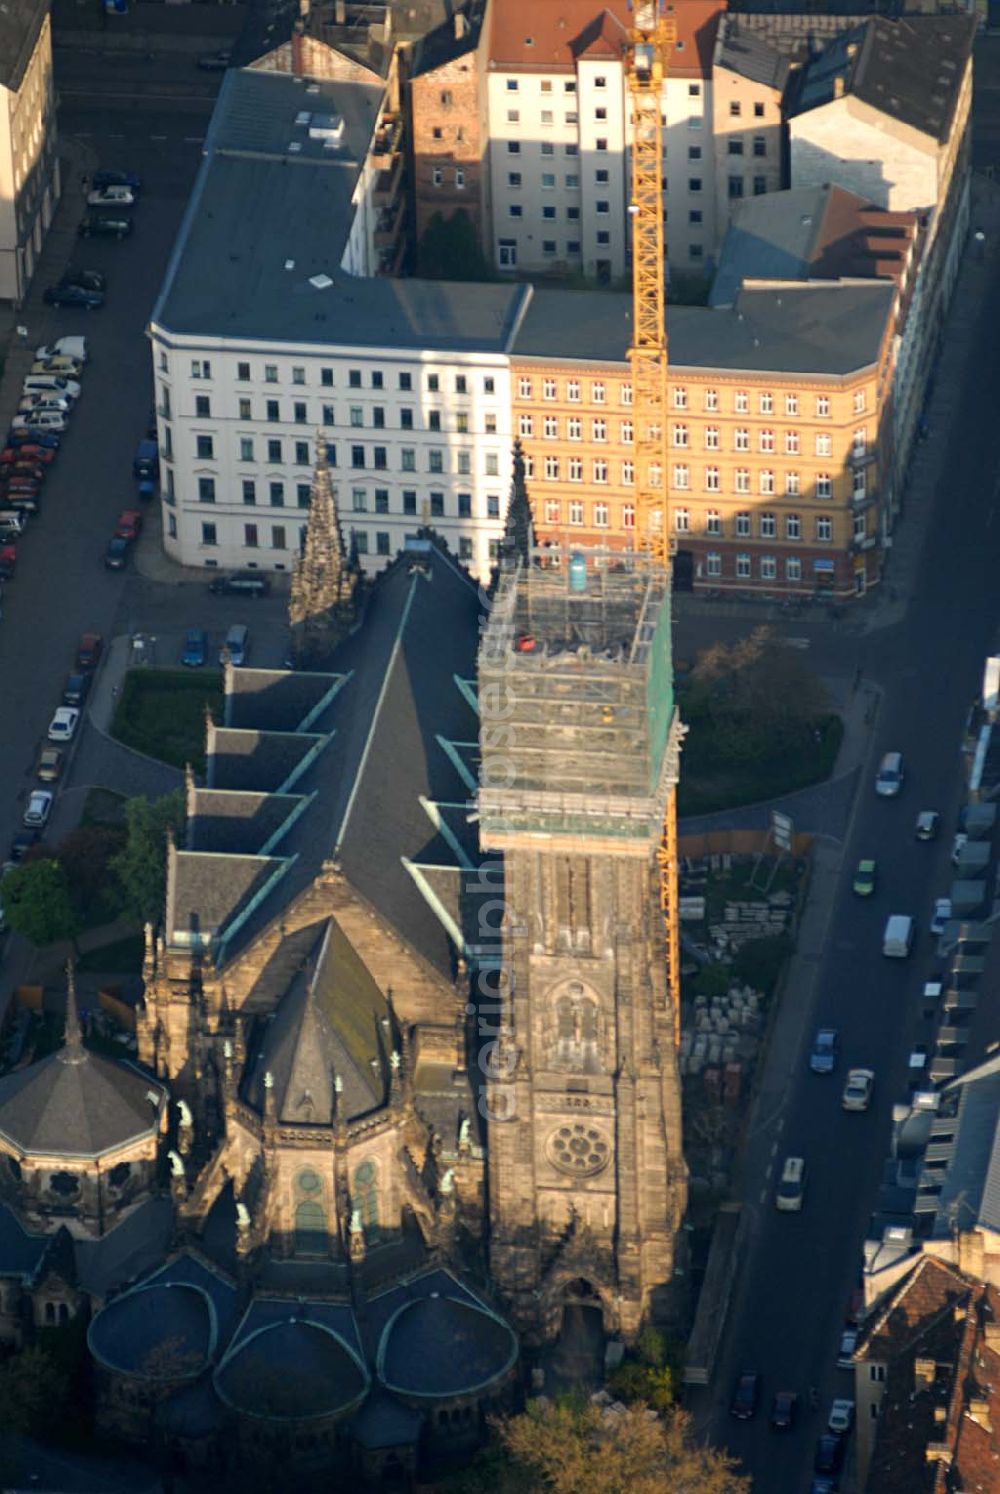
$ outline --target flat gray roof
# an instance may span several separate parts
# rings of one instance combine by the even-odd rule
[[[667,314],[670,366],[842,376],[877,362],[886,320],[890,316],[896,287],[890,282],[805,281],[743,286],[732,308],[670,307]],[[514,356],[575,358],[625,362],[632,329],[631,296],[621,294],[536,289],[513,344]]]
[[[227,74],[206,143],[205,156],[151,320],[166,331],[182,335],[257,340],[275,343],[309,343],[426,349],[501,351],[507,346],[528,288],[514,284],[478,284],[352,277],[339,268],[353,220],[352,194],[372,135],[383,90],[380,86],[344,81],[303,82],[286,75],[235,69]],[[312,133],[336,130],[336,117],[344,122],[339,141],[332,147]],[[330,282],[314,286],[317,275]]]

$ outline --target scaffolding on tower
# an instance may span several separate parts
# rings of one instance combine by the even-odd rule
[[[625,57],[631,116],[631,205],[633,301],[633,338],[629,353],[633,392],[635,455],[635,498],[637,543],[670,578],[671,568],[666,480],[666,428],[668,349],[666,325],[666,263],[663,226],[663,159],[661,109],[669,55],[676,39],[675,21],[659,0],[637,0],[629,30]],[[680,1041],[680,958],[676,791],[682,729],[675,715],[671,737],[672,777],[658,856],[661,909],[665,920],[667,981],[672,1008],[675,1043]]]

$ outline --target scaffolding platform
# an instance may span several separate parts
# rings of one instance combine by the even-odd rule
[[[660,840],[669,788],[677,782],[678,739],[672,675],[669,578],[645,553],[578,547],[563,550],[549,547],[533,551],[531,564],[520,563],[501,577],[480,651],[479,680],[482,755],[479,800],[480,832],[483,845],[497,850],[516,844],[524,832],[570,842],[580,835],[608,839],[619,853],[646,854]]]

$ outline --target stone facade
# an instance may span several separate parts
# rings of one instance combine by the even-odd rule
[[[488,128],[484,72],[486,27],[471,33],[465,13],[458,13],[453,22],[454,49],[460,53],[416,73],[409,79],[408,90],[413,171],[412,176],[415,240],[418,247],[432,217],[439,213],[447,220],[458,210],[466,211],[480,244],[488,233],[486,212]],[[423,45],[429,50],[435,39],[432,35]],[[466,50],[460,51],[464,38],[468,37]]]

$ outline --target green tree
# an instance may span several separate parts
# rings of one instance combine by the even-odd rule
[[[440,212],[436,212],[429,221],[418,247],[418,274],[423,278],[469,281],[484,281],[494,278],[490,268],[481,251],[475,228],[466,210],[459,208],[446,220]]]
[[[32,1345],[0,1361],[0,1429],[10,1434],[34,1436],[49,1432],[53,1418],[66,1400],[70,1390],[70,1378],[67,1372],[47,1350],[39,1345]]]
[[[737,1473],[737,1463],[727,1454],[695,1443],[689,1415],[674,1409],[661,1418],[640,1403],[620,1413],[606,1413],[589,1403],[569,1400],[557,1403],[532,1402],[524,1414],[497,1423],[498,1438],[514,1461],[531,1476],[525,1488],[533,1494],[661,1494],[668,1488],[672,1494],[749,1494],[750,1480]]]
[[[36,946],[43,947],[60,940],[74,940],[80,929],[80,921],[74,905],[65,871],[56,859],[44,858],[28,862],[9,871],[3,881],[3,906],[9,926]]]
[[[95,825],[79,825],[61,843],[58,850],[58,859],[66,874],[74,905],[83,924],[112,920],[121,910],[121,889],[113,871],[113,861],[124,847],[125,831],[118,827]]]
[[[179,837],[185,822],[185,807],[183,790],[178,790],[155,801],[142,797],[130,798],[125,805],[127,837],[124,849],[111,863],[121,884],[127,908],[141,921],[158,922],[163,912],[166,881],[166,845],[168,829]]]

